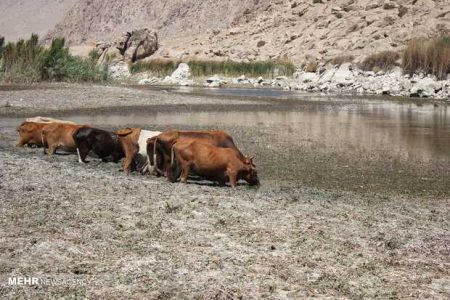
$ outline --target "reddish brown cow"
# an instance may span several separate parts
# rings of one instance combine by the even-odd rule
[[[24,145],[28,145],[42,146],[42,137],[41,132],[44,126],[53,123],[57,123],[76,124],[69,121],[61,120],[47,117],[43,117],[37,116],[39,117],[27,118],[18,128],[19,136],[19,140],[16,147],[23,147]]]
[[[16,147],[22,147],[25,145],[29,145],[29,146],[33,145],[38,146],[42,146],[42,137],[41,133],[42,129],[49,123],[40,123],[30,122],[24,121],[18,128],[19,136],[19,140],[17,144],[16,143]]]
[[[185,139],[177,142],[173,145],[171,159],[171,168],[174,174],[169,180],[173,182],[181,175],[181,182],[187,183],[188,174],[191,171],[212,181],[218,181],[220,185],[224,186],[226,181],[230,182],[231,186],[235,188],[238,180],[243,179],[251,185],[259,185],[259,181],[256,169],[251,158],[242,158],[240,154],[233,149],[217,147],[201,140],[191,139]]]
[[[227,133],[223,131],[187,131],[171,130],[162,133],[155,137],[147,140],[147,158],[149,165],[154,166],[154,173],[159,176],[163,175],[167,175],[168,167],[170,167],[170,155],[172,147],[176,142],[185,139],[197,139],[201,140],[205,143],[209,143],[217,147],[233,149],[242,159],[244,157],[235,144],[232,137]]]
[[[44,152],[46,155],[46,148],[48,148],[48,154],[53,155],[58,148],[61,148],[69,152],[75,152],[77,149],[73,136],[76,130],[82,127],[89,127],[84,125],[77,125],[61,123],[50,123],[43,127],[42,132],[42,143],[44,147]]]
[[[123,167],[124,171],[128,174],[131,170],[131,166],[136,162],[136,159],[139,153],[142,157],[147,157],[146,148],[146,143],[147,139],[148,139],[162,133],[158,131],[154,131],[144,130],[140,128],[126,128],[117,131],[116,133],[119,137],[119,139],[122,144],[125,156]]]

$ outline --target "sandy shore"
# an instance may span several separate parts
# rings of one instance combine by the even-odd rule
[[[409,183],[399,177],[391,184],[374,181],[372,189],[358,192],[358,171],[367,174],[363,161],[355,163],[354,176],[339,183],[332,178],[344,177],[340,174],[324,176],[326,166],[338,172],[329,156],[305,150],[302,154],[309,155],[304,167],[312,172],[309,177],[316,175],[307,161],[319,162],[317,170],[325,184],[298,173],[298,180],[278,170],[269,159],[273,151],[260,146],[264,141],[249,139],[258,132],[271,133],[270,128],[243,130],[231,125],[228,129],[246,152],[258,152],[263,186],[257,189],[242,185],[236,190],[221,188],[205,183],[184,185],[167,183],[164,179],[135,174],[128,176],[119,171],[121,165],[93,160],[87,165],[79,165],[73,155],[44,156],[40,149],[17,149],[13,147],[16,137],[15,127],[9,124],[0,128],[0,292],[0,298],[45,298],[76,297],[120,299],[127,297],[139,299],[190,298],[296,299],[310,296],[356,298],[370,297],[393,298],[448,298],[450,294],[449,250],[450,200],[445,180],[448,165],[430,165],[428,185],[438,192],[434,195],[419,191],[428,188],[412,178],[409,193],[401,193]],[[217,99],[112,86],[91,86],[61,84],[46,86],[38,89],[0,90],[0,114],[4,118],[40,114],[47,109],[61,116],[68,110],[99,112],[127,106],[144,106],[150,111],[166,107],[167,111],[214,109],[241,109],[266,106],[265,101],[226,99],[217,104]],[[12,276],[29,276],[59,280],[78,280],[70,284],[27,286],[10,286],[7,279]],[[393,164],[387,159],[386,164],[397,170],[414,170],[409,165]]]

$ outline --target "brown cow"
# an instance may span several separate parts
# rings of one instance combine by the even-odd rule
[[[25,144],[30,146],[34,145],[39,147],[42,146],[42,139],[41,132],[44,126],[53,123],[59,123],[76,124],[72,122],[56,119],[45,117],[35,117],[31,118],[27,118],[18,128],[19,136],[19,140],[16,147],[23,147]]]
[[[238,180],[243,179],[251,185],[259,185],[259,181],[256,169],[251,158],[242,158],[240,154],[235,149],[217,147],[201,140],[193,139],[184,139],[174,143],[171,154],[171,169],[174,174],[169,180],[173,182],[181,175],[181,183],[187,183],[189,171],[213,181],[218,181],[221,186],[225,185],[225,181],[229,181],[232,187],[235,188]]]
[[[22,147],[25,145],[32,146],[32,145],[40,147],[42,146],[42,137],[41,133],[42,129],[49,123],[39,123],[29,122],[25,121],[19,126],[17,130],[19,133],[19,140],[17,144],[16,143],[16,147]]]
[[[119,137],[119,139],[122,144],[125,156],[125,159],[123,164],[123,168],[126,173],[129,174],[133,162],[135,162],[138,155],[139,154],[145,157],[147,156],[146,149],[146,143],[147,139],[151,138],[161,133],[162,132],[156,131],[152,131],[144,130],[140,128],[126,128],[117,131],[116,133]]]
[[[77,151],[76,143],[75,142],[73,136],[76,130],[82,127],[88,127],[84,125],[77,125],[61,123],[50,123],[43,127],[42,132],[42,142],[44,149],[44,154],[47,154],[46,149],[48,147],[48,154],[50,155],[54,154],[57,149],[61,148],[66,151],[71,152]]]
[[[162,133],[155,137],[147,140],[147,160],[149,165],[154,166],[154,174],[158,176],[167,175],[168,168],[170,165],[170,155],[172,147],[176,142],[182,139],[200,139],[205,143],[209,143],[218,147],[225,148],[230,148],[234,150],[239,154],[240,158],[244,158],[244,156],[236,146],[231,136],[227,133],[223,131],[187,131],[171,130]]]

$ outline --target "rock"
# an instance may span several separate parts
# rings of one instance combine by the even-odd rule
[[[437,92],[442,88],[436,81],[429,77],[425,77],[427,78],[420,79],[412,86],[410,90],[410,94],[411,96],[420,97],[433,97],[435,94]]]
[[[227,82],[227,81],[221,79],[218,75],[214,75],[214,76],[207,78],[205,83],[204,86],[211,87],[220,87],[228,83]]]
[[[151,56],[158,48],[158,36],[156,32],[147,28],[143,28],[124,33],[111,44],[102,42],[98,43],[96,47],[97,51],[101,54],[97,64],[115,64],[120,61],[124,61],[128,63],[132,63],[144,58]]]
[[[329,67],[331,68],[328,68],[323,72],[318,81],[320,83],[326,83],[331,81],[336,71],[337,70],[333,67]]]
[[[241,76],[237,78],[237,81],[240,82],[248,81],[245,75],[241,75]]]
[[[115,43],[115,47],[120,50],[124,58],[128,62],[134,62],[141,59],[145,58],[153,54],[158,48],[158,36],[156,32],[147,28],[135,30],[128,32],[124,33],[122,37]]]
[[[97,66],[104,65],[115,64],[121,61],[122,59],[122,55],[119,49],[118,49],[114,47],[106,47],[100,56],[97,62]]]
[[[305,72],[298,74],[298,75],[297,79],[302,82],[305,83],[309,82],[313,82],[317,81],[319,77],[316,73],[310,72]]]
[[[150,78],[144,78],[138,81],[139,86],[140,85],[151,84],[158,82],[158,79],[154,77]]]
[[[180,63],[175,71],[170,76],[172,80],[177,81],[189,79],[191,76],[190,68],[188,64],[186,63]]]
[[[351,85],[354,81],[354,77],[352,72],[350,69],[351,64],[349,63],[343,63],[334,74],[332,78],[332,81],[337,84],[340,85],[346,86]]]
[[[112,78],[117,79],[122,79],[127,78],[131,76],[131,74],[129,70],[129,67],[127,63],[123,61],[122,61],[115,64],[111,65],[108,66],[108,73]]]

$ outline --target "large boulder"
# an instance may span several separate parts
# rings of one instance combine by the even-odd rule
[[[111,43],[98,43],[96,47],[97,51],[100,55],[98,62],[98,64],[113,64],[122,61],[128,63],[132,63],[150,56],[158,50],[158,36],[156,32],[147,28],[143,28],[124,33],[113,42]]]
[[[143,59],[150,56],[158,50],[158,36],[156,32],[147,28],[142,29],[134,30],[132,32],[128,32],[124,33],[120,39],[115,43],[116,48],[120,51],[124,58],[128,62],[135,62],[138,60]]]

